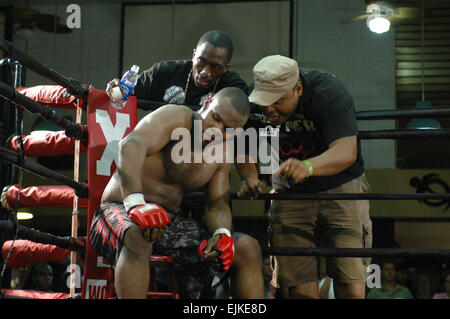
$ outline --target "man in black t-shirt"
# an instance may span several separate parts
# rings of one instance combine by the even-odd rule
[[[223,31],[212,30],[202,35],[193,51],[192,60],[171,60],[155,63],[152,67],[145,71],[139,76],[138,81],[133,93],[138,99],[164,104],[178,104],[187,106],[196,111],[202,107],[206,100],[225,87],[236,87],[242,89],[248,96],[248,86],[235,71],[230,70],[233,53],[233,44],[231,38]],[[182,208],[185,214],[192,214],[198,217],[202,215],[204,203],[202,200],[183,201]],[[112,100],[111,92],[113,88],[119,85],[119,79],[114,79],[107,84],[106,92]]]
[[[134,90],[134,94],[139,99],[160,102],[163,104],[180,104],[189,106],[196,110],[200,108],[208,98],[212,97],[217,92],[221,89],[227,87],[238,87],[248,94],[248,86],[235,71],[230,70],[233,51],[233,45],[231,40],[228,35],[220,31],[209,31],[202,36],[194,50],[192,60],[172,60],[155,63],[152,67],[141,74]],[[108,83],[106,91],[111,98],[110,93],[113,87],[119,85],[119,79],[114,79]]]
[[[254,87],[248,99],[255,105],[247,127],[255,128],[271,138],[273,148],[277,140],[278,148],[272,150],[273,159],[277,159],[276,163],[272,162],[272,189],[280,193],[366,193],[369,187],[365,177],[360,145],[357,137],[358,131],[353,100],[342,82],[333,75],[324,72],[299,68],[295,60],[278,55],[264,57],[254,67]],[[371,247],[371,221],[369,215],[369,202],[365,200],[320,201],[316,200],[273,200],[269,215],[269,245],[277,247],[313,247],[317,246],[347,248],[358,248]],[[359,258],[328,258],[319,261],[314,257],[272,256],[274,268],[272,284],[288,292],[290,298],[318,298],[318,280],[326,274],[333,279],[336,298],[364,298],[366,274],[368,260]],[[242,182],[238,195],[244,198],[255,198],[258,192],[259,180],[256,164],[237,165]]]

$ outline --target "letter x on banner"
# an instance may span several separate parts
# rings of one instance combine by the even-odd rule
[[[88,184],[89,192],[86,249],[84,279],[82,291],[82,298],[89,299],[97,299],[112,298],[114,293],[113,270],[107,260],[97,255],[93,250],[90,244],[89,232],[93,216],[100,204],[101,197],[104,189],[110,179],[116,168],[118,152],[118,142],[133,130],[137,123],[137,101],[134,96],[130,97],[124,109],[118,110],[111,106],[109,99],[105,91],[96,89],[91,87],[89,90],[87,110],[87,119],[89,136],[88,149]]]

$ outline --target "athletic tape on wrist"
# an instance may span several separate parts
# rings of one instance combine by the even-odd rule
[[[221,227],[217,229],[216,229],[213,235],[213,237],[218,234],[222,234],[221,233],[225,234],[230,237],[231,237],[231,233],[227,228]]]
[[[312,176],[313,172],[313,168],[312,164],[308,161],[306,160],[301,161],[308,167],[309,171],[309,175]]]
[[[145,196],[141,193],[130,193],[130,194],[126,196],[123,200],[123,203],[125,207],[126,211],[135,206],[141,205],[146,203],[144,197]]]

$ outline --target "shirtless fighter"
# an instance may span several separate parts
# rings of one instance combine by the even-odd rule
[[[118,167],[104,191],[101,204],[93,219],[90,234],[91,242],[97,254],[108,259],[115,266],[115,285],[118,298],[145,298],[149,283],[149,258],[152,253],[170,255],[180,264],[208,265],[212,268],[230,272],[232,298],[264,298],[264,287],[261,269],[261,249],[256,239],[242,233],[231,232],[232,216],[227,201],[229,196],[231,163],[212,163],[196,161],[177,163],[172,159],[172,150],[178,141],[171,138],[172,132],[178,128],[184,128],[193,133],[195,119],[200,121],[203,133],[209,128],[218,130],[226,137],[226,128],[242,128],[249,116],[250,108],[246,94],[240,89],[231,87],[220,90],[198,113],[184,106],[170,104],[162,107],[144,117],[130,134],[119,142]],[[201,222],[177,214],[183,195],[202,188],[206,188],[205,197],[207,208]],[[201,141],[201,150],[205,151],[209,145],[219,143],[211,136],[209,140]],[[191,159],[196,154],[190,152]]]

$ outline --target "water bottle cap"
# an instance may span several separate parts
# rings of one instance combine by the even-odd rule
[[[136,72],[134,73],[139,73],[140,69],[140,67],[136,65],[133,65],[131,69],[131,71]]]
[[[114,101],[115,100],[121,100],[123,97],[122,92],[119,86],[115,86],[117,87],[112,88],[111,95]]]

